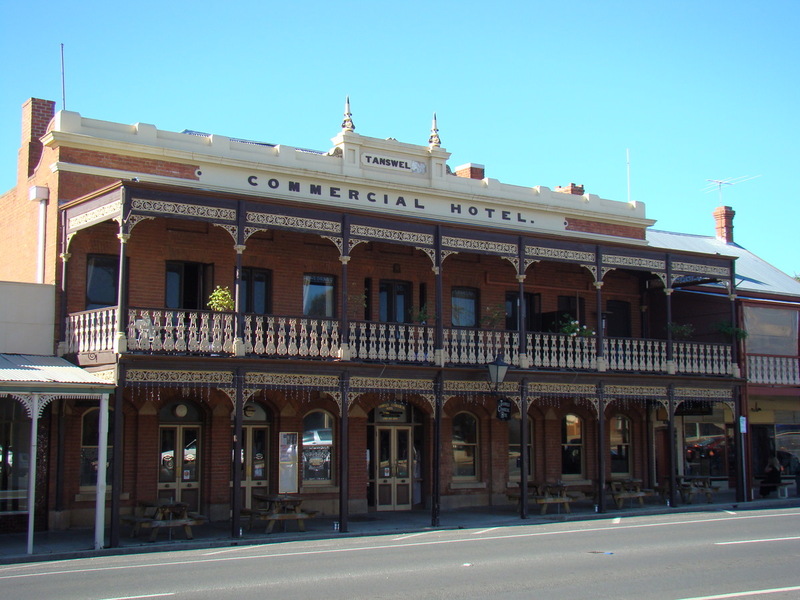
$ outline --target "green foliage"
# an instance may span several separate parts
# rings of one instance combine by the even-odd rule
[[[748,332],[742,328],[737,327],[728,322],[718,322],[715,326],[718,331],[732,340],[742,340],[748,338]]]
[[[481,319],[481,327],[491,329],[493,329],[506,322],[506,312],[504,304],[497,304],[497,305],[484,306],[484,313]]]
[[[681,340],[689,340],[694,334],[695,330],[693,325],[689,323],[684,324],[674,323],[668,323],[668,327],[671,332],[674,339]]]
[[[227,286],[225,287],[216,286],[212,293],[210,295],[207,305],[211,310],[216,312],[233,311],[235,308],[235,303],[231,291]]]
[[[579,321],[573,319],[571,315],[565,313],[558,325],[560,333],[566,334],[572,337],[591,337],[597,334],[596,332],[585,325],[581,325]]]

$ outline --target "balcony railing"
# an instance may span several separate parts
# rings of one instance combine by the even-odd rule
[[[233,352],[234,332],[234,314],[228,313],[194,310],[154,310],[133,308],[128,310],[127,346],[129,351],[141,351],[157,353],[183,353],[216,354]]]
[[[800,357],[794,356],[763,355],[749,354],[747,358],[747,380],[752,383],[778,385],[800,385]]]
[[[234,354],[235,313],[222,312],[131,308],[127,316],[127,350],[134,353],[228,355]],[[326,360],[341,358],[343,337],[338,319],[246,314],[241,338],[245,355],[261,357]],[[348,326],[350,357],[352,361],[421,364],[434,364],[435,327],[429,325],[352,321]],[[445,364],[463,366],[485,365],[500,354],[512,365],[521,367],[518,332],[482,329],[445,328],[442,349]],[[559,370],[597,370],[599,366],[596,338],[555,333],[529,332],[527,338],[529,363],[532,368]],[[609,371],[639,373],[666,373],[670,371],[666,340],[625,338],[603,338],[604,367]],[[72,314],[67,319],[67,351],[75,353],[113,350],[116,310],[112,307]],[[681,374],[726,375],[731,371],[731,345],[680,341],[673,344],[674,371]],[[748,370],[761,383],[798,384],[798,357],[750,356]]]
[[[93,353],[114,350],[114,345],[117,307],[109,307],[70,314],[67,318],[65,340],[67,353]]]

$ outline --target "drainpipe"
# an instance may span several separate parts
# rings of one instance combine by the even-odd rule
[[[33,186],[29,188],[29,201],[39,201],[38,237],[37,244],[37,262],[36,283],[44,284],[45,272],[45,257],[47,204],[49,197],[49,189],[45,186]]]

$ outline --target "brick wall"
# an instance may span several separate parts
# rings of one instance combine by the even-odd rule
[[[646,236],[646,229],[642,227],[629,226],[591,221],[567,217],[566,231],[575,231],[605,235],[627,238],[644,240]]]

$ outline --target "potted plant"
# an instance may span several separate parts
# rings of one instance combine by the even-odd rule
[[[668,327],[671,332],[674,339],[679,340],[690,340],[694,333],[694,326],[688,323],[682,324],[672,322],[668,324]]]
[[[748,337],[748,333],[745,329],[735,326],[729,322],[722,321],[716,324],[716,329],[730,340],[734,340],[738,341],[746,339]]]
[[[589,328],[585,325],[581,325],[579,321],[572,318],[572,316],[568,314],[564,314],[560,323],[559,324],[559,332],[574,337],[593,337],[597,332]]]
[[[233,311],[235,308],[235,303],[230,289],[227,287],[216,286],[212,293],[210,294],[207,305],[212,311],[218,312]]]

